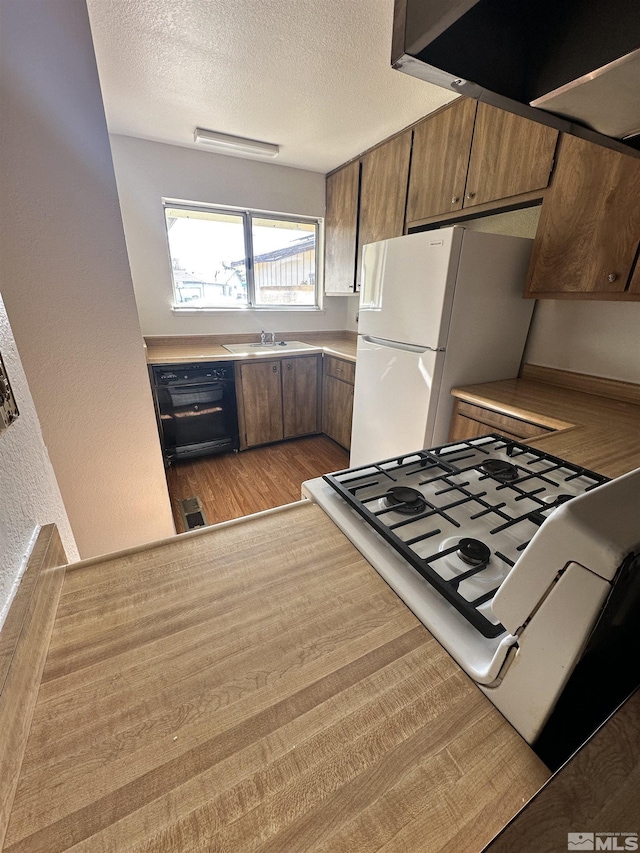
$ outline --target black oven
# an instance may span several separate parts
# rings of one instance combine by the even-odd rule
[[[215,362],[209,363],[157,365],[153,367],[153,381],[164,453],[167,461],[238,450],[238,429],[234,369],[234,362]]]

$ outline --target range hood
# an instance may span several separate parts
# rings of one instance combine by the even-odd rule
[[[395,0],[392,67],[437,85],[629,154],[640,156],[640,13],[639,0],[463,0]]]

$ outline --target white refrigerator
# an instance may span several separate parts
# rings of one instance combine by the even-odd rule
[[[471,231],[457,226],[368,244],[363,247],[363,275],[360,302],[350,465],[355,467],[446,442],[453,406],[450,390],[456,386],[517,377],[535,302],[521,298],[533,241],[529,239]]]

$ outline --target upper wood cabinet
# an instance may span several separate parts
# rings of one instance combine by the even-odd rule
[[[553,167],[558,131],[554,129],[480,102],[477,110],[464,201],[464,208],[535,191],[547,187]]]
[[[556,130],[490,106],[464,98],[457,100],[450,106],[415,126],[406,218],[409,225],[464,209],[534,192],[547,187],[553,166],[558,134]]]
[[[414,128],[414,135],[406,218],[409,222],[462,209],[463,204],[476,110],[476,102],[462,97],[450,107],[423,121]]]
[[[411,131],[406,131],[362,156],[362,168],[358,242],[360,247],[368,243],[403,235],[404,228],[406,193],[411,152]]]
[[[574,136],[563,135],[559,148],[557,165],[553,180],[544,202],[530,266],[527,295],[563,298],[640,299],[640,273],[634,268],[640,240],[640,159],[604,148]]]
[[[359,263],[362,246],[367,243],[401,235],[404,230],[406,194],[411,152],[412,131],[407,131],[363,155],[360,161],[352,163],[328,176],[326,184],[325,245],[325,292],[329,294],[353,293],[359,278]]]
[[[358,222],[358,208],[360,177],[360,162],[356,161],[326,177],[325,247],[324,289],[326,293],[334,294],[352,293],[354,289],[356,265],[356,249]]]

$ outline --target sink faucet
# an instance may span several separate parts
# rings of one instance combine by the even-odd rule
[[[266,344],[266,340],[267,334],[263,329],[260,333],[260,345],[264,346]]]
[[[276,341],[276,337],[275,332],[266,332],[263,330],[260,334],[260,345],[264,346],[268,343],[274,345]],[[270,337],[270,341],[266,340]]]

